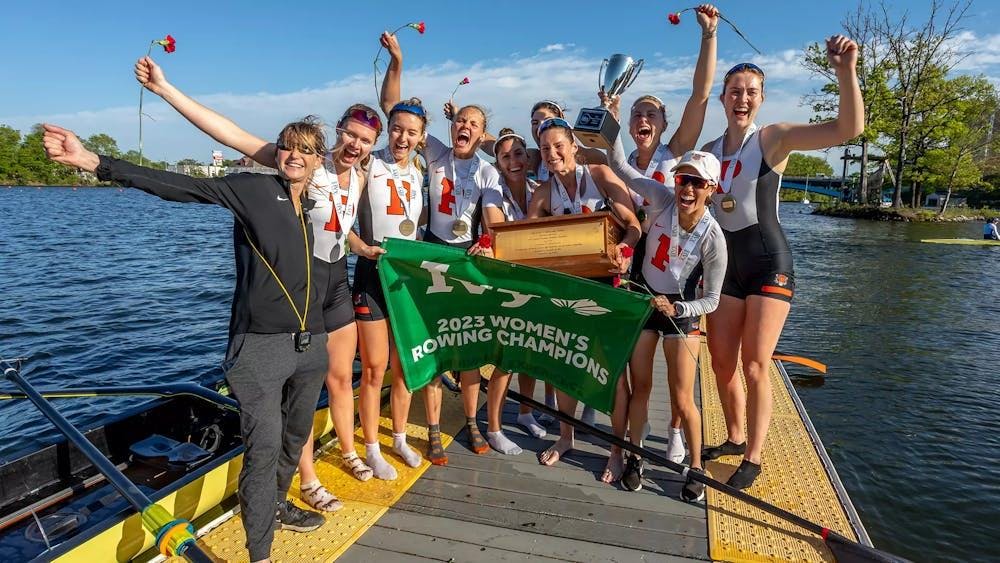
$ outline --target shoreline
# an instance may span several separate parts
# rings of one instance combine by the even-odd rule
[[[981,209],[961,208],[949,209],[944,216],[940,216],[936,210],[924,208],[914,209],[905,207],[900,209],[858,205],[854,204],[819,204],[811,214],[839,218],[862,219],[880,221],[943,223],[982,222],[992,217],[1000,217],[1000,210],[985,208]]]

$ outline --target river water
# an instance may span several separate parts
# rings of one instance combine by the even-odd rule
[[[800,204],[782,204],[782,218],[796,257],[796,298],[779,349],[824,361],[831,368],[825,380],[812,377],[808,371],[788,366],[801,396],[876,546],[921,561],[967,561],[1000,557],[995,535],[1000,503],[1000,392],[994,376],[1000,361],[1000,248],[920,244],[920,238],[980,237],[981,225],[878,223],[813,216]],[[225,342],[233,280],[230,219],[227,212],[211,206],[167,203],[134,190],[0,188],[0,356],[30,356],[22,373],[39,386],[118,384],[218,379]],[[0,403],[0,462],[55,434],[27,403]],[[85,427],[129,404],[117,398],[61,401],[58,408]]]

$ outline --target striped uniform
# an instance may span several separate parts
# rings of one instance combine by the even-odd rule
[[[423,208],[422,184],[423,176],[417,166],[410,162],[403,169],[396,166],[391,150],[387,147],[373,153],[366,188],[360,199],[358,215],[359,236],[367,245],[379,245],[385,238],[399,238],[416,241],[417,233],[415,227],[409,235],[403,235],[400,231],[401,224],[408,219],[416,226]],[[375,321],[385,319],[387,315],[384,294],[377,274],[376,261],[359,256],[355,268],[353,292],[353,302],[355,319],[363,321]]]

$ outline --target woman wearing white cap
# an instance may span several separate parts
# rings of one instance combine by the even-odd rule
[[[656,296],[654,302],[656,309],[644,327],[630,366],[633,390],[629,406],[629,439],[638,446],[643,438],[640,431],[647,422],[649,392],[637,393],[637,389],[650,389],[652,379],[652,366],[640,358],[641,352],[655,346],[661,335],[667,363],[671,405],[679,413],[691,451],[690,466],[692,471],[702,472],[700,415],[694,401],[694,388],[700,317],[715,310],[718,305],[727,265],[726,243],[721,229],[706,208],[706,203],[719,183],[720,165],[714,154],[700,151],[688,151],[672,169],[674,190],[665,190],[659,181],[647,178],[627,164],[620,139],[609,153],[611,169],[624,177],[629,188],[646,198],[651,219],[647,232],[646,251],[639,269],[638,283],[644,283]],[[622,480],[623,487],[638,491],[642,486],[643,462],[638,456],[628,456]],[[704,497],[704,484],[689,480],[681,490],[681,498],[691,503]],[[695,296],[699,280],[703,280],[704,294],[700,299]]]

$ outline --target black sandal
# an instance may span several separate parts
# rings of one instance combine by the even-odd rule
[[[746,451],[746,441],[740,444],[736,444],[727,439],[724,443],[717,446],[705,448],[702,452],[702,460],[705,461],[713,460],[723,456],[734,455],[743,455]]]

